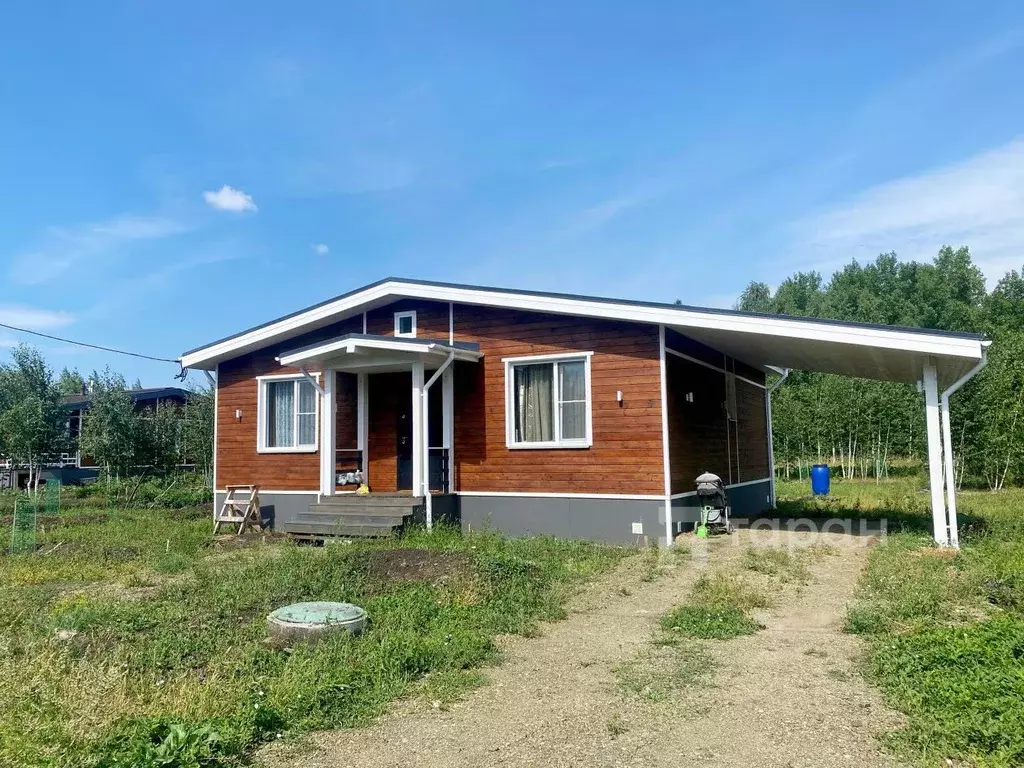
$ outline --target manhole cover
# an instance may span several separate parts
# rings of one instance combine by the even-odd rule
[[[327,634],[337,631],[347,631],[353,634],[359,634],[366,625],[367,613],[361,608],[349,603],[319,601],[291,604],[273,611],[267,618],[269,634],[274,645],[287,645],[298,640],[315,641]]]

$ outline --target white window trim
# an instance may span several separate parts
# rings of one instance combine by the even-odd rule
[[[417,312],[414,310],[394,313],[394,336],[398,338],[416,338],[417,334]],[[411,318],[412,329],[410,333],[400,333],[400,321],[405,318]]]
[[[287,380],[302,381],[306,378],[300,374],[281,374],[258,376],[257,381],[258,394],[257,403],[257,453],[262,454],[293,453],[317,453],[319,449],[320,435],[320,408],[321,396],[315,392],[315,428],[314,443],[310,445],[287,447],[271,447],[266,445],[265,384],[269,382]],[[309,374],[319,381],[321,376],[318,372]]]
[[[502,358],[505,370],[506,448],[514,450],[587,449],[593,445],[592,421],[591,359],[593,355],[592,351],[558,354]],[[585,410],[585,437],[581,439],[544,441],[545,442],[515,442],[515,430],[514,382],[513,367],[517,365],[526,365],[544,363],[575,362],[584,362],[586,403]],[[559,390],[558,379],[554,375],[552,390],[553,400],[557,407]],[[556,412],[554,416],[554,427],[557,433],[561,428],[560,415]]]

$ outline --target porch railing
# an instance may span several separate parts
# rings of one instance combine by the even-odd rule
[[[339,475],[354,472],[362,472],[364,468],[363,465],[363,453],[361,449],[357,448],[350,449],[336,449],[335,472],[336,484]]]
[[[431,491],[450,492],[450,450],[442,447],[429,448],[428,477]]]

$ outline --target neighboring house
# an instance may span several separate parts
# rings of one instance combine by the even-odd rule
[[[401,517],[418,508],[428,519],[456,519],[465,527],[489,527],[512,534],[542,533],[626,542],[671,538],[697,520],[693,480],[704,471],[715,472],[727,483],[735,516],[755,515],[774,504],[769,397],[765,384],[769,366],[818,370],[883,379],[924,382],[928,397],[971,370],[984,355],[981,337],[569,295],[388,279],[183,354],[182,365],[216,373],[215,507],[229,485],[258,484],[264,511],[281,531],[317,535],[364,525],[373,531],[379,516]],[[359,478],[367,481],[372,495],[361,499],[352,494]]]
[[[98,469],[91,457],[83,456],[77,448],[84,417],[92,402],[91,396],[84,387],[82,393],[63,397],[61,404],[67,415],[67,435],[73,449],[46,463],[41,475],[42,480],[55,479],[72,484],[94,479],[98,476]],[[167,404],[184,405],[189,395],[188,390],[174,387],[162,387],[127,390],[138,412],[158,408]],[[24,487],[27,481],[28,469],[17,466],[8,460],[2,464],[3,471],[0,475],[0,487]]]

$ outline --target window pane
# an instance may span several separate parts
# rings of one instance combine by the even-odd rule
[[[316,392],[312,384],[307,381],[301,381],[299,384],[299,404],[298,413],[303,414],[310,414],[315,413],[316,407]]]
[[[316,418],[315,414],[300,414],[298,417],[298,445],[307,446],[314,445],[316,438]]]
[[[398,319],[399,333],[403,335],[411,335],[413,328],[413,318],[410,316],[400,316]]]
[[[572,362],[564,362],[559,364],[560,391],[560,398],[562,402],[569,401],[585,401],[585,364],[582,360]]]
[[[266,446],[271,447],[290,447],[294,445],[293,423],[294,411],[294,381],[273,381],[266,384],[266,392],[267,412],[266,423],[267,427]]]
[[[586,416],[586,402],[572,402],[561,404],[561,439],[566,440],[582,440],[586,438],[585,420]]]
[[[515,442],[545,442],[554,440],[553,419],[553,364],[548,364],[514,366],[514,406]]]

